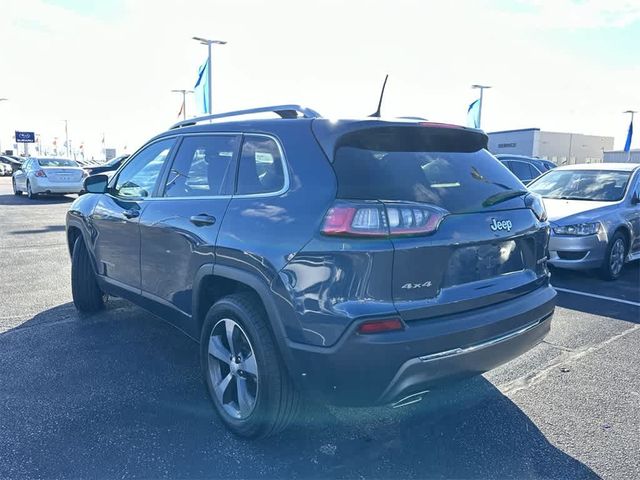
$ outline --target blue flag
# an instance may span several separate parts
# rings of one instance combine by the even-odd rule
[[[468,127],[479,128],[480,124],[480,100],[478,99],[471,103],[468,108],[467,115],[467,121],[466,123]]]
[[[633,120],[631,120],[629,127],[626,141],[624,149],[625,152],[629,152],[630,150],[633,132]]]
[[[208,96],[208,72],[209,64],[208,59],[199,67],[197,81],[194,87],[194,90],[197,108],[200,113],[207,114],[211,113]]]

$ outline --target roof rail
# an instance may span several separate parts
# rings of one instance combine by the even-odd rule
[[[174,129],[188,126],[192,126],[205,121],[214,119],[238,116],[257,113],[270,112],[278,114],[281,118],[286,119],[298,118],[298,113],[301,113],[304,118],[321,118],[320,114],[314,110],[309,108],[294,104],[288,104],[284,105],[280,105],[240,110],[197,117],[179,122],[169,128]]]

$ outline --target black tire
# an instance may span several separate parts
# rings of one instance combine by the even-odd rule
[[[246,438],[264,438],[281,432],[296,418],[301,400],[284,366],[267,323],[266,312],[252,294],[240,293],[224,297],[212,306],[206,316],[202,330],[200,351],[202,372],[204,381],[215,409],[224,423],[234,434]],[[218,362],[214,356],[209,354],[209,342],[215,326],[229,319],[240,327],[239,331],[247,338],[257,365],[257,384],[253,409],[246,418],[236,418],[229,413],[218,398],[214,390],[211,366]],[[232,388],[238,397],[237,378]]]
[[[600,268],[600,276],[604,279],[609,281],[616,280],[620,275],[623,269],[628,250],[627,240],[625,235],[619,231],[614,234],[614,235],[609,242],[606,251],[602,266]],[[620,259],[620,250],[622,250],[622,259]]]
[[[92,313],[101,310],[104,306],[104,295],[97,283],[95,275],[86,246],[82,237],[75,240],[72,257],[72,265],[71,278],[72,294],[74,305],[80,312],[87,313]]]
[[[26,187],[27,189],[27,195],[30,200],[33,200],[37,198],[37,194],[32,192],[30,183],[27,181]]]
[[[13,191],[14,195],[19,196],[21,196],[23,191],[17,190],[15,180],[15,178],[12,179],[12,183]]]

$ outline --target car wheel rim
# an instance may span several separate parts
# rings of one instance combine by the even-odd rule
[[[245,419],[250,416],[255,407],[258,391],[258,369],[254,351],[250,341],[242,328],[233,320],[226,318],[218,321],[213,328],[209,339],[208,352],[208,365],[212,391],[219,403],[227,414],[236,419]]]
[[[617,239],[612,247],[610,257],[610,268],[613,275],[617,275],[621,271],[624,261],[624,253],[625,249],[624,247],[624,243],[621,239]]]

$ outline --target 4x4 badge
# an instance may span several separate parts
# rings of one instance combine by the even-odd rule
[[[512,222],[509,220],[498,220],[494,218],[492,218],[492,222],[490,226],[491,230],[494,231],[500,231],[504,230],[509,231],[512,229]]]
[[[414,289],[431,287],[432,285],[432,281],[425,281],[427,282],[419,283],[408,283],[404,284],[401,288],[406,289]]]

